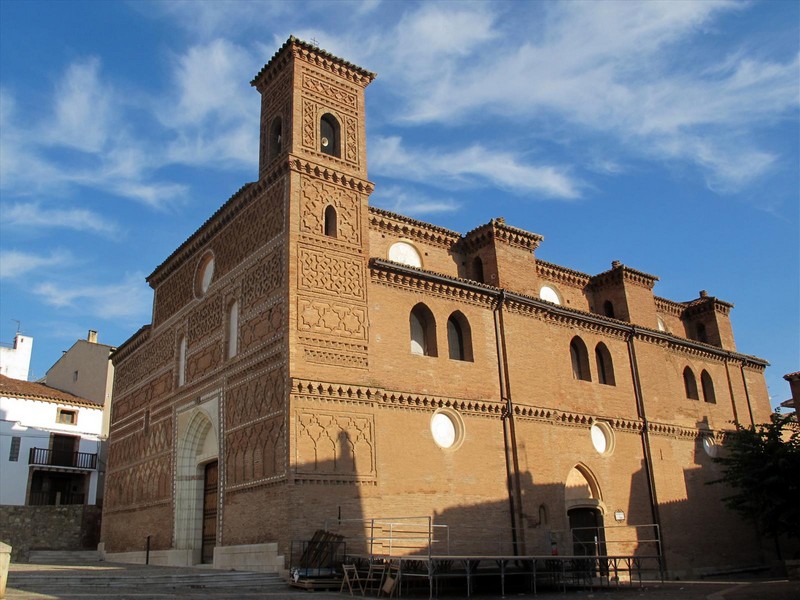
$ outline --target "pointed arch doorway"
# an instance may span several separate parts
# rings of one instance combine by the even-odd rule
[[[565,494],[567,512],[572,539],[572,554],[576,556],[603,556],[607,554],[603,518],[604,506],[600,489],[594,476],[585,465],[579,464],[572,468],[567,478]]]

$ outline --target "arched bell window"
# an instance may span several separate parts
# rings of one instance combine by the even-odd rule
[[[428,356],[437,356],[436,335],[436,330],[435,319],[432,312],[426,305],[419,303],[412,310],[409,317],[410,333],[410,349],[412,354]]]
[[[572,367],[573,377],[578,380],[592,381],[589,369],[589,364],[587,347],[580,337],[575,336],[570,343],[570,354]]]
[[[687,366],[683,372],[683,377],[685,389],[685,394],[688,399],[699,400],[697,384],[695,376],[691,368]]]
[[[331,156],[337,157],[341,157],[340,142],[340,126],[338,121],[331,113],[325,113],[320,120],[320,151]]]
[[[599,383],[607,385],[615,385],[615,379],[612,358],[610,352],[605,344],[601,342],[597,344],[595,351]]]
[[[710,403],[716,403],[716,400],[714,386],[712,378],[706,370],[703,370],[701,374],[701,383],[703,394],[703,398],[705,402]]]
[[[324,235],[331,237],[336,238],[338,230],[337,225],[337,216],[336,209],[332,205],[328,205],[325,210],[324,217]]]
[[[603,309],[605,317],[615,318],[615,312],[613,303],[609,300],[606,300],[603,305]]]
[[[484,276],[483,265],[482,261],[480,257],[476,256],[473,260],[472,267],[473,275],[473,279],[481,283],[485,283]]]
[[[281,117],[278,116],[273,119],[270,129],[269,138],[269,158],[271,160],[278,156],[282,149],[282,122]]]
[[[449,352],[449,358],[454,360],[469,361],[473,360],[472,353],[471,332],[469,323],[464,315],[459,311],[455,311],[449,318],[447,324],[447,332]]]

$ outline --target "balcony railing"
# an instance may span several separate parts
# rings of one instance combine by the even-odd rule
[[[31,448],[29,455],[29,464],[34,465],[61,466],[87,470],[92,470],[96,469],[97,463],[97,453],[91,453],[64,451],[60,451],[44,448]]]

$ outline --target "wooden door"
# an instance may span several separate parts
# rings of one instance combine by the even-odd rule
[[[203,509],[202,544],[202,550],[201,557],[202,563],[207,564],[213,563],[213,553],[216,542],[217,518],[218,494],[218,462],[214,461],[205,465],[204,482]]]

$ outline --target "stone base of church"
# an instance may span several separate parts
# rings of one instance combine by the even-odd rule
[[[278,543],[257,544],[226,546],[219,546],[214,549],[213,565],[209,565],[216,569],[260,572],[281,573],[285,570],[283,555],[278,554]],[[160,566],[194,566],[200,564],[200,552],[192,549],[150,550],[149,557],[149,564]],[[106,553],[102,542],[97,548],[102,561],[135,564],[145,564],[148,559],[147,553],[143,551],[112,553]]]

